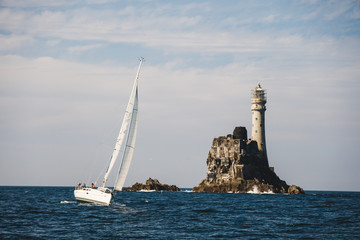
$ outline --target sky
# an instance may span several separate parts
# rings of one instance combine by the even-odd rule
[[[337,190],[360,191],[360,53],[360,1],[283,1],[279,0],[261,1],[157,1],[115,1],[109,0],[65,1],[14,1],[0,0],[0,185],[73,186],[80,182],[101,182],[115,144],[140,58],[145,58],[139,81],[139,126],[135,153],[125,186],[155,178],[164,183],[185,187],[195,187],[206,177],[206,158],[214,137],[230,135],[236,126],[245,126],[251,134],[251,90],[259,83],[267,90],[266,139],[269,162],[279,177],[288,183],[298,185],[307,190]],[[109,182],[114,181],[115,170]]]

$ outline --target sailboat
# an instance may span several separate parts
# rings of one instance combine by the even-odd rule
[[[105,205],[109,205],[112,197],[116,191],[122,191],[129,168],[131,163],[135,145],[137,129],[138,97],[138,82],[141,66],[144,60],[145,59],[141,58],[128,104],[125,113],[119,134],[117,138],[113,152],[107,169],[104,176],[101,187],[96,188],[93,184],[89,187],[79,185],[74,191],[74,195],[77,201]],[[123,144],[125,144],[120,167],[113,189],[106,187],[106,185],[109,176],[113,168]]]

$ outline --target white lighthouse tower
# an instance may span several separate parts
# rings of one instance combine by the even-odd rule
[[[261,88],[260,83],[258,83],[258,85],[252,91],[252,96],[251,100],[252,106],[251,105],[252,117],[252,140],[255,140],[257,143],[259,151],[262,152],[264,160],[268,163],[267,156],[266,148],[265,133],[265,115],[266,107],[265,105],[267,101],[266,96],[266,92],[265,90]]]

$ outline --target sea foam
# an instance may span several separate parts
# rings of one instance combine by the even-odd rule
[[[257,186],[256,185],[252,188],[254,189],[249,191],[246,193],[255,194],[273,194],[275,193],[270,190],[266,192],[263,192],[259,191]]]

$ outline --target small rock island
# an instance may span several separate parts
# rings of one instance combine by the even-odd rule
[[[193,188],[193,192],[221,192],[244,193],[248,192],[269,193],[288,193],[297,194],[304,193],[303,189],[294,185],[290,186],[284,181],[279,178],[274,171],[274,168],[269,166],[266,150],[265,135],[265,112],[266,94],[264,88],[263,90],[259,83],[252,93],[252,97],[251,101],[252,105],[252,137],[248,139],[246,128],[241,126],[234,129],[233,133],[226,136],[221,136],[214,139],[207,158],[207,176],[198,186]]]
[[[137,183],[136,183],[132,186],[122,190],[125,191],[180,191],[180,190],[177,186],[173,185],[162,184],[156,179],[149,178],[146,182],[145,184]]]

